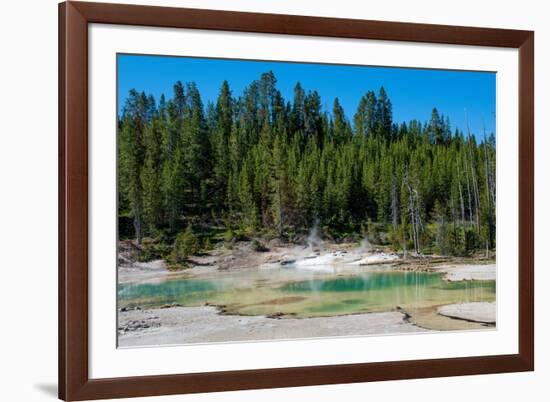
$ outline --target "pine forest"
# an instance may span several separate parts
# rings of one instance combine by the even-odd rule
[[[118,119],[118,227],[120,239],[133,239],[138,245],[147,244],[141,259],[166,258],[174,264],[183,263],[188,256],[242,240],[252,241],[258,251],[273,239],[290,244],[304,242],[313,227],[321,238],[335,242],[367,240],[372,244],[406,254],[459,256],[490,255],[495,250],[496,144],[494,133],[475,133],[453,130],[449,118],[435,108],[426,111],[426,119],[399,122],[392,119],[392,103],[384,88],[366,88],[353,116],[346,116],[338,99],[322,99],[314,88],[307,89],[296,83],[292,99],[283,99],[273,72],[266,72],[250,83],[242,93],[234,93],[227,81],[222,82],[216,102],[203,103],[198,87],[192,82],[175,82],[171,96],[156,99],[146,93],[130,90]]]

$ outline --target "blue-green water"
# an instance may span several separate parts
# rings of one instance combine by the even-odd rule
[[[386,271],[335,273],[313,273],[291,268],[266,270],[247,270],[217,274],[204,278],[183,278],[166,280],[158,283],[122,284],[118,286],[119,306],[157,307],[167,304],[180,304],[186,306],[202,305],[206,303],[225,306],[227,312],[248,315],[259,315],[281,313],[304,317],[308,316],[335,315],[374,311],[389,311],[399,306],[410,310],[453,303],[495,300],[495,281],[455,282],[444,281],[441,274],[433,273]]]

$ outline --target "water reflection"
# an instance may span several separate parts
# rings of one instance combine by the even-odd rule
[[[179,278],[158,283],[122,284],[118,286],[119,306],[130,306],[157,307],[164,304],[201,305],[206,303],[223,305],[232,313],[255,315],[271,314],[277,312],[299,316],[333,315],[372,311],[390,310],[398,306],[416,308],[461,302],[480,301],[493,301],[495,297],[495,281],[455,282],[444,281],[441,274],[435,273],[371,271],[327,272],[306,271],[288,268],[264,270],[247,270],[215,274],[209,278],[199,279]]]

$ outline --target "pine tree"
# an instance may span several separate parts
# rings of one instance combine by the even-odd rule
[[[141,171],[144,163],[145,155],[144,132],[154,106],[151,100],[143,93],[139,94],[136,90],[131,90],[125,103],[121,123],[120,137],[121,159],[121,176],[125,178],[121,181],[127,187],[123,190],[126,192],[133,218],[134,229],[137,243],[141,243],[142,237],[142,219],[143,217]]]
[[[345,116],[344,110],[340,104],[338,98],[335,98],[333,106],[333,139],[336,144],[341,144],[345,143],[350,140],[352,135],[351,130]]]
[[[202,209],[206,200],[206,194],[207,179],[211,173],[211,153],[202,101],[198,89],[194,83],[188,83],[186,89],[187,95],[186,107],[184,113],[182,144],[186,179],[190,187],[190,194],[187,194],[187,199],[193,210],[198,210]]]
[[[302,87],[298,81],[294,88],[294,99],[292,105],[292,109],[290,119],[290,133],[304,132],[305,122],[305,92]]]
[[[392,105],[385,91],[384,87],[381,87],[379,91],[378,97],[376,103],[375,112],[375,126],[374,128],[377,136],[387,139],[391,139],[392,125]]]
[[[213,175],[214,179],[213,190],[213,197],[216,207],[222,209],[226,208],[225,201],[228,189],[229,176],[231,168],[231,157],[229,151],[230,139],[233,128],[233,112],[234,106],[228,82],[224,81],[221,88],[216,105],[215,114],[215,121],[211,124],[210,129],[212,132],[212,147],[214,158]]]
[[[161,227],[163,214],[162,207],[161,178],[158,173],[162,171],[161,148],[161,137],[162,124],[159,116],[155,116],[144,131],[145,160],[141,172],[141,183],[143,195],[142,197],[143,209],[143,219],[147,226],[148,232],[152,234]]]
[[[175,82],[171,99],[161,96],[157,109],[153,96],[133,90],[129,93],[118,123],[119,214],[122,219],[132,218],[136,240],[140,243],[143,236],[166,233],[172,242],[183,228],[200,227],[207,239],[212,228],[221,226],[233,233],[235,227],[257,236],[270,235],[291,239],[298,233],[306,234],[316,221],[336,238],[349,233],[369,233],[375,242],[389,240],[396,248],[417,253],[433,251],[445,254],[465,255],[483,251],[488,255],[495,246],[496,174],[496,145],[493,133],[478,143],[471,132],[466,137],[458,129],[452,136],[450,119],[434,108],[428,121],[392,122],[392,103],[383,87],[377,94],[370,90],[361,97],[351,125],[338,99],[334,99],[332,110],[323,110],[321,97],[315,90],[306,92],[298,82],[295,87],[292,102],[284,101],[273,72],[267,72],[251,83],[240,96],[234,97],[227,81],[222,83],[216,103],[209,103],[205,111],[198,88],[194,83]]]

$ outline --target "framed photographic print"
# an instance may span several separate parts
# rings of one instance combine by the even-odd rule
[[[534,370],[533,261],[534,32],[525,31],[112,4],[64,2],[59,9],[59,397],[65,400],[76,400],[328,384]]]

